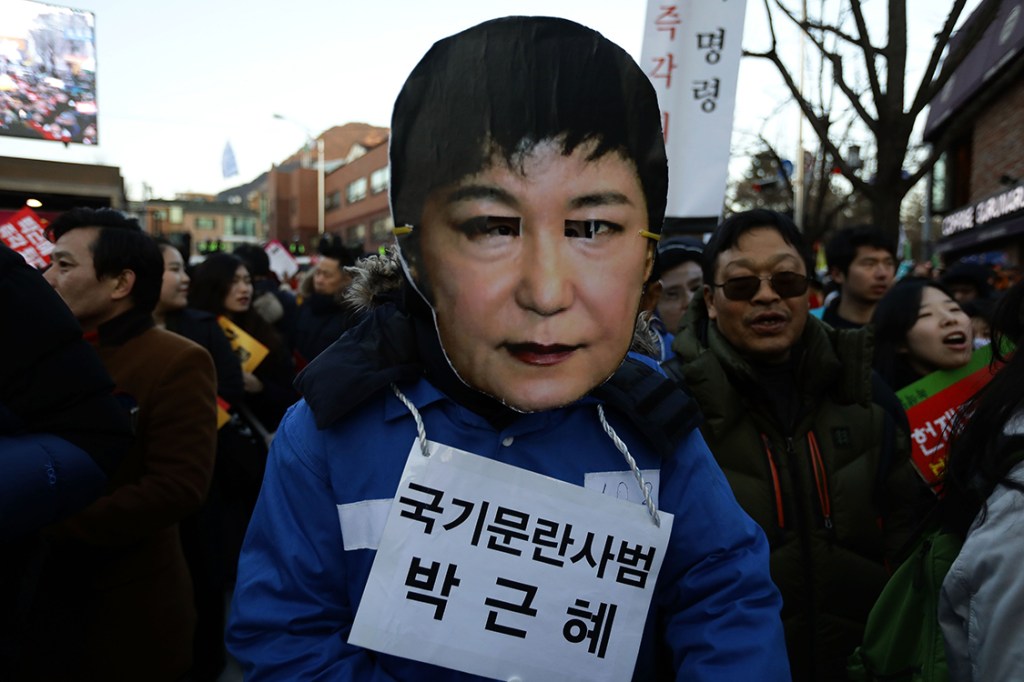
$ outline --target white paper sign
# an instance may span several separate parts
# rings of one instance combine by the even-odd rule
[[[660,512],[661,528],[655,526],[645,507],[443,445],[430,442],[431,457],[423,457],[418,443],[413,444],[348,641],[353,645],[487,677],[505,680],[618,680],[632,677],[648,609],[669,539],[673,515]]]
[[[299,272],[299,265],[297,261],[278,240],[272,240],[263,247],[270,261],[270,268],[282,281],[286,281],[290,279]]]
[[[639,485],[632,471],[599,472],[585,473],[584,478],[584,487],[618,499],[644,504],[645,500]],[[660,476],[660,470],[641,470],[647,490],[657,508],[659,498]]]
[[[687,0],[683,2],[649,0],[640,64],[654,84],[662,114],[669,168],[669,192],[666,216],[680,218],[717,218],[721,214],[726,186],[746,0]]]

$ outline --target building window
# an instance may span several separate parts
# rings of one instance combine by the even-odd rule
[[[376,241],[382,241],[387,239],[393,227],[393,222],[390,214],[388,216],[374,220],[371,225],[371,230],[372,238]]]
[[[348,185],[346,193],[346,199],[349,204],[362,200],[367,196],[367,179],[364,177],[354,181]]]
[[[328,195],[325,200],[325,209],[329,210],[337,208],[341,206],[341,195],[340,191],[335,191]]]
[[[365,242],[366,234],[366,224],[360,224],[346,229],[346,244],[353,246],[360,246]]]
[[[246,217],[236,217],[235,219],[234,234],[240,236],[255,236],[255,219]]]
[[[948,213],[953,209],[950,177],[949,170],[949,153],[947,152],[941,155],[936,162],[933,167],[932,173],[933,177],[932,194],[932,210],[937,213]]]
[[[183,223],[183,208],[179,206],[170,206],[169,209],[169,222],[172,224],[179,224]]]
[[[389,180],[389,168],[386,166],[373,172],[370,177],[370,189],[372,194],[377,194],[384,191],[388,188]]]
[[[216,220],[211,217],[196,217],[195,221],[196,229],[201,230],[212,230],[216,228]]]

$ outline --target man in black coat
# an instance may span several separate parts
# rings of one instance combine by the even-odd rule
[[[345,269],[355,263],[355,255],[343,246],[337,235],[324,235],[318,248],[319,257],[312,272],[302,283],[303,302],[299,309],[295,338],[295,349],[303,364],[310,362],[359,320],[359,315],[344,304],[344,296],[353,278]]]

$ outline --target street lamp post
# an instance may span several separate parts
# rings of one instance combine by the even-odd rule
[[[318,235],[322,237],[325,230],[325,171],[324,148],[324,141],[322,137],[316,138],[318,161],[317,173],[318,191]]]
[[[307,151],[315,139],[317,154],[317,178],[318,200],[317,223],[318,235],[322,236],[325,231],[325,175],[324,142],[321,136],[314,138],[309,128],[295,120],[280,114],[276,113],[272,115],[276,119],[287,121],[301,128],[306,135],[306,145]],[[308,166],[308,150],[305,158],[307,168]]]

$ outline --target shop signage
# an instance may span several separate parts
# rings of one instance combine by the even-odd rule
[[[959,210],[948,215],[943,219],[941,232],[943,237],[948,237],[968,231],[1011,216],[1024,213],[1024,186],[1017,186],[986,198],[972,205]]]

